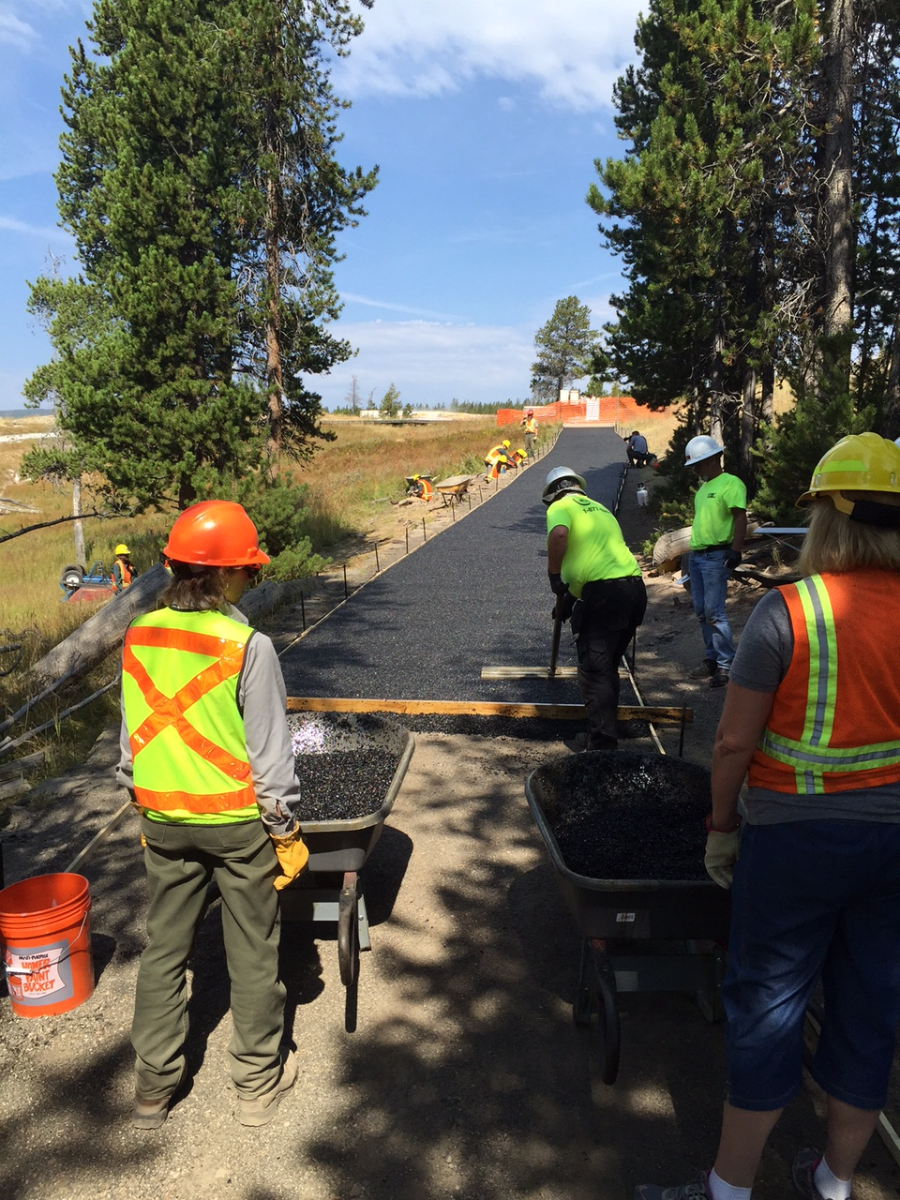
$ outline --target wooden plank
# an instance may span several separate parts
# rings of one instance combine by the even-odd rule
[[[577,678],[577,667],[555,667],[551,675],[551,668],[536,666],[515,667],[511,666],[484,666],[481,671],[481,680],[502,679],[549,678]]]
[[[515,718],[582,719],[586,716],[584,706],[580,704],[532,704],[518,703],[340,698],[324,697],[287,697],[287,710],[297,712],[389,712],[397,714],[426,715],[463,715],[511,717]],[[693,710],[667,707],[631,706],[618,706],[617,715],[619,720],[644,720],[656,723],[681,723],[682,719],[689,725],[693,720]]]

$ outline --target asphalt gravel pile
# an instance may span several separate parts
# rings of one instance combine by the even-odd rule
[[[300,822],[359,819],[377,812],[382,807],[397,765],[394,757],[378,751],[352,751],[295,756],[295,773],[300,783],[301,803],[293,811]]]
[[[687,761],[624,751],[583,753],[560,759],[538,770],[535,777],[541,805],[568,869],[592,879],[637,880],[707,880],[703,862],[706,837],[704,819],[711,806],[709,770]]]

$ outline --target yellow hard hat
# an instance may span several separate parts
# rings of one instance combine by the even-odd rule
[[[125,555],[130,555],[130,551],[127,545],[120,543],[115,548],[114,552],[116,556]]]
[[[511,444],[510,440],[505,440],[501,443],[504,447],[509,448]]]
[[[802,506],[818,495],[844,491],[869,491],[892,492],[900,491],[900,448],[876,433],[866,432],[861,434],[846,436],[829,449],[816,466],[808,490],[797,500],[797,506]]]
[[[524,448],[519,448],[517,452],[519,454],[524,457],[527,457],[526,452]]]

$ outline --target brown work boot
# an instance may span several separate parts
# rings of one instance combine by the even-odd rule
[[[281,1075],[275,1087],[260,1096],[249,1098],[240,1097],[235,1115],[237,1120],[244,1126],[259,1127],[269,1123],[275,1115],[280,1097],[294,1085],[298,1072],[298,1063],[295,1051],[282,1048],[283,1062]]]
[[[131,1117],[131,1123],[134,1128],[147,1131],[156,1129],[162,1126],[167,1119],[169,1107],[173,1093],[163,1098],[145,1101],[136,1095]]]
[[[693,679],[700,679],[710,677],[716,674],[718,668],[716,660],[705,658],[701,664],[689,671],[689,677]]]

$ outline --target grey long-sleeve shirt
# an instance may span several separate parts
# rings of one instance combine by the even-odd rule
[[[272,641],[265,635],[254,630],[246,647],[237,696],[243,719],[250,771],[261,818],[269,833],[279,836],[292,830],[296,822],[291,810],[299,804],[300,792],[294,769],[294,760],[286,717],[286,690],[279,662]],[[123,705],[120,735],[120,759],[116,773],[117,781],[133,794],[134,786],[130,743]],[[247,625],[246,616],[231,605],[226,615]]]

